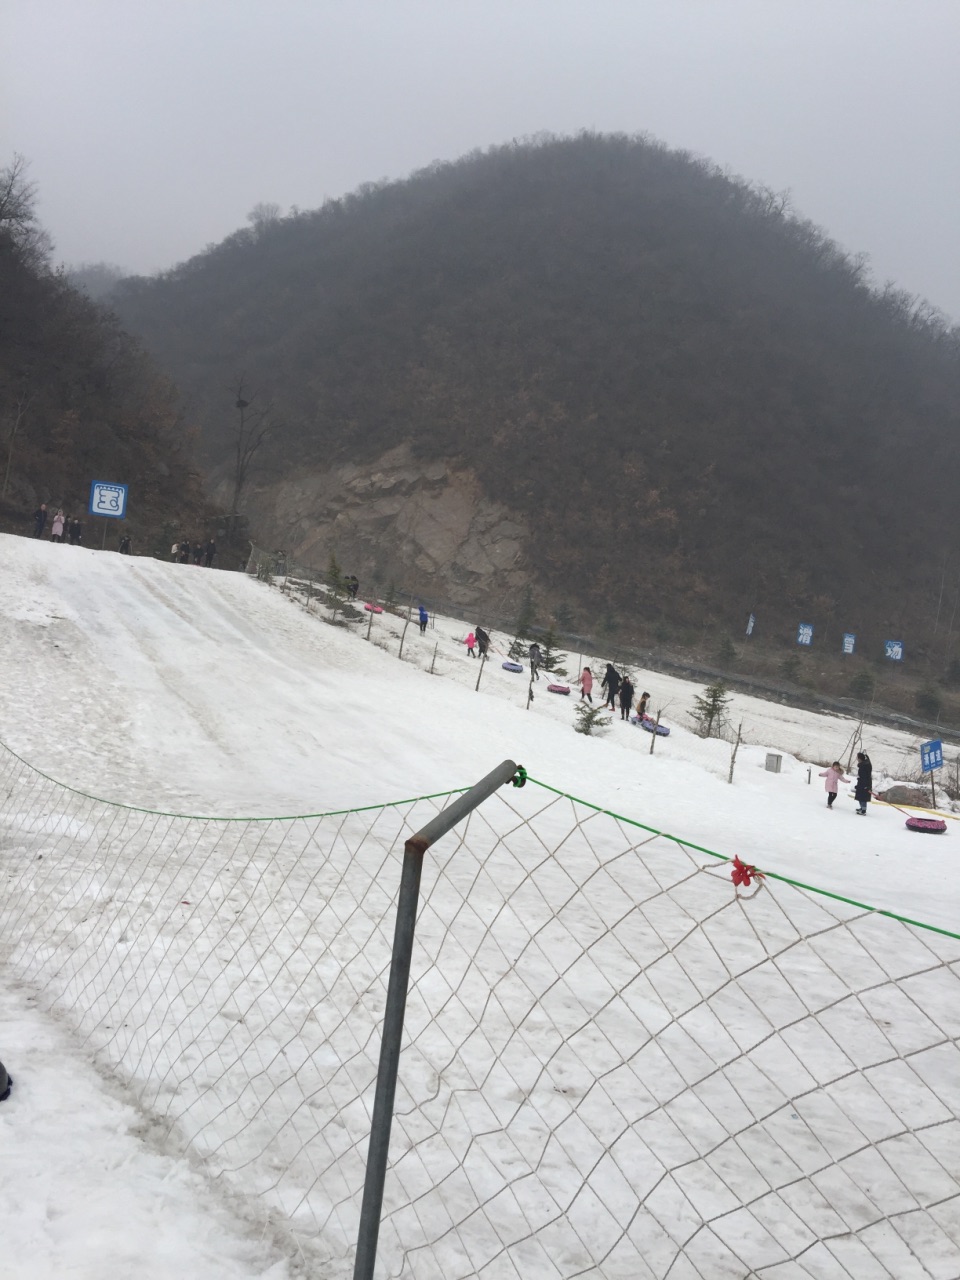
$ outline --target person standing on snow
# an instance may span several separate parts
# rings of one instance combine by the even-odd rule
[[[834,802],[837,798],[839,783],[847,783],[851,780],[844,776],[842,766],[838,761],[834,761],[828,769],[820,772],[818,776],[826,778],[825,789],[827,793],[827,809],[832,809]]]
[[[649,701],[651,695],[646,691],[642,693],[637,705],[637,716],[638,722],[642,722],[647,714],[647,708]]]
[[[581,689],[581,701],[585,698],[592,705],[592,698],[593,676],[590,667],[584,667],[578,682]]]
[[[51,529],[51,540],[62,544],[65,525],[66,522],[63,510],[58,508],[53,519]]]
[[[635,689],[629,676],[624,676],[619,688],[619,700],[622,720],[629,721],[631,708]]]
[[[429,620],[429,615],[425,607],[421,603],[419,606],[419,625],[420,635],[425,634]]]
[[[80,545],[82,538],[82,524],[78,517],[74,517],[69,521],[68,528],[69,545]]]
[[[536,642],[532,642],[529,646],[528,651],[528,656],[532,678],[539,681],[539,670],[543,663],[543,657],[542,652],[539,646]]]
[[[858,802],[858,807],[856,811],[861,816],[866,815],[866,807],[869,800],[872,796],[872,763],[866,752],[857,752],[857,777],[855,789],[855,797]]]
[[[477,642],[475,634],[471,631],[467,636],[464,642],[467,648],[467,652],[472,658],[476,659],[475,647]]]
[[[39,507],[33,514],[33,518],[35,527],[33,536],[37,538],[41,538],[47,522],[47,507],[45,503],[41,503]]]
[[[477,645],[481,659],[486,657],[490,644],[490,636],[483,628],[478,625],[475,628],[475,636]]]
[[[609,662],[606,668],[606,672],[603,680],[601,684],[601,688],[606,689],[606,699],[604,706],[616,711],[616,699],[620,684],[621,679],[619,674]]]

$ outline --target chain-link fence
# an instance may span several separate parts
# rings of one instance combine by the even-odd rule
[[[956,1276],[960,1243],[960,938],[770,877],[735,886],[726,860],[531,781],[523,790],[501,790],[426,855],[380,1239],[378,1275],[405,1277],[601,1277],[605,1280]],[[143,1108],[269,1217],[324,1276],[349,1275],[356,1239],[403,841],[450,801],[447,794],[339,813],[256,820],[186,817],[115,806],[61,786],[0,749],[0,946],[5,967],[71,1020],[93,1054],[132,1086]]]

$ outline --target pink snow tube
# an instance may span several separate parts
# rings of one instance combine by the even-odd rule
[[[365,603],[363,607],[367,611],[369,611],[375,614],[380,614],[384,611],[381,606],[370,603]]]
[[[912,831],[935,834],[942,834],[947,832],[947,825],[946,821],[940,819],[909,817],[906,821],[905,826]]]
[[[564,695],[569,695],[571,691],[569,686],[561,683],[552,683],[547,686],[548,691],[554,693]]]

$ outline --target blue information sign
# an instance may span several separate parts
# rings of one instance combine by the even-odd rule
[[[128,486],[100,481],[94,481],[91,486],[89,514],[112,518],[124,518],[126,513]]]
[[[920,745],[922,771],[926,773],[943,766],[943,752],[941,740],[930,740]]]
[[[797,640],[798,645],[811,646],[814,632],[814,625],[801,622],[798,627]]]
[[[853,654],[855,649],[855,644],[856,638],[855,634],[849,633],[844,633],[842,643],[842,654]]]
[[[895,661],[902,661],[903,657],[903,643],[899,640],[887,640],[885,643],[885,658]]]

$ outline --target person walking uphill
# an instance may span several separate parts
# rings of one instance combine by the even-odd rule
[[[578,682],[581,689],[581,702],[585,697],[591,705],[592,703],[593,676],[590,667],[584,667]]]
[[[635,690],[634,686],[628,676],[625,676],[620,685],[619,692],[619,701],[622,720],[629,721],[631,708]]]
[[[867,811],[866,806],[872,795],[872,763],[866,752],[857,752],[857,778],[854,794],[859,806],[856,811],[860,816],[865,815]]]
[[[419,626],[420,634],[425,634],[429,620],[429,616],[428,612],[422,604],[419,607]]]
[[[470,657],[476,659],[475,647],[477,643],[475,634],[471,631],[467,636],[464,642]]]
[[[608,707],[612,710],[616,711],[616,699],[621,680],[620,675],[609,662],[600,688],[606,689],[606,700],[603,706]]]
[[[475,638],[481,659],[486,656],[490,645],[490,635],[478,624],[475,628]]]
[[[825,789],[827,793],[827,808],[831,810],[838,794],[839,782],[847,783],[851,780],[844,776],[842,766],[838,761],[834,761],[828,769],[820,772],[818,776],[825,778]]]

